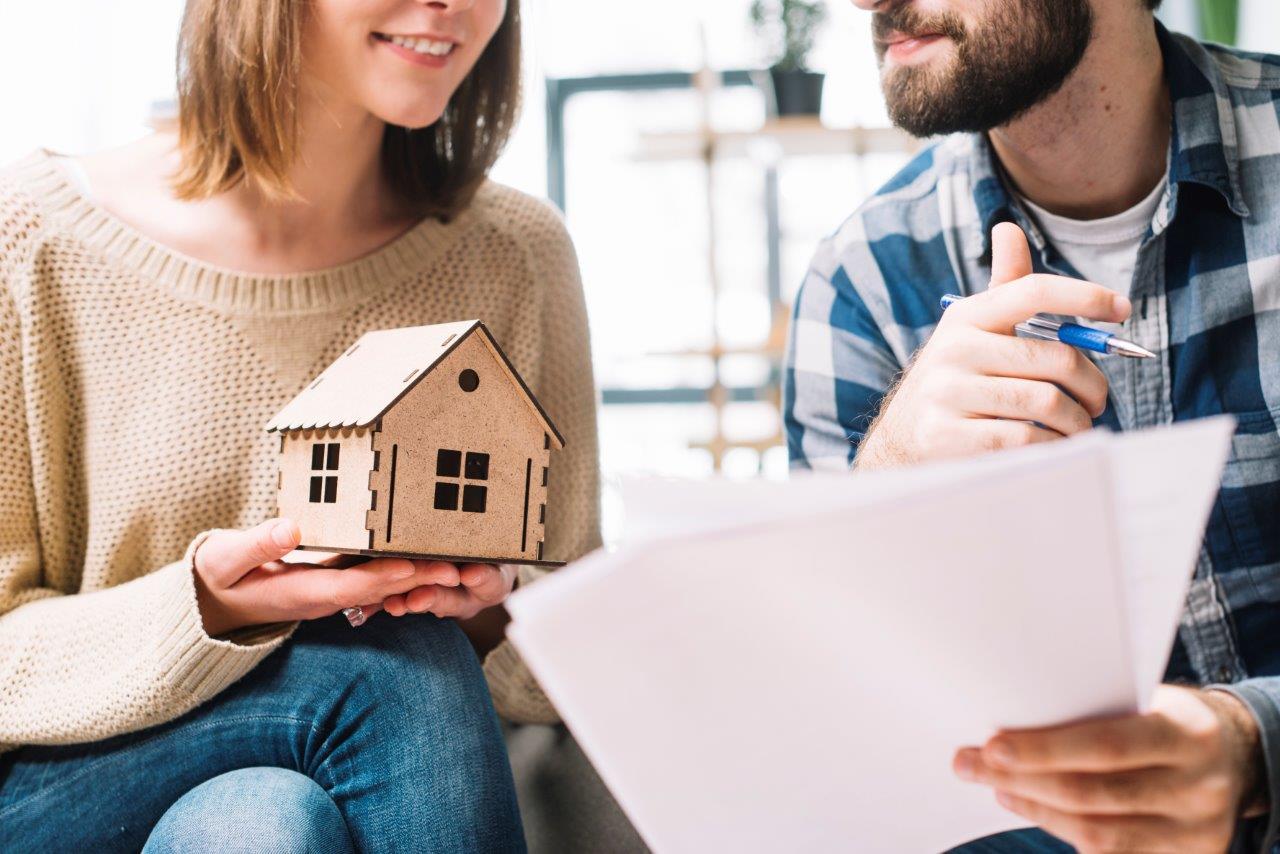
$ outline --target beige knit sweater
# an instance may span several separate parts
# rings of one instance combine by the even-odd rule
[[[38,153],[0,173],[0,748],[93,741],[171,720],[225,690],[287,640],[292,625],[260,627],[220,639],[205,635],[197,608],[188,545],[204,529],[249,527],[274,515],[278,443],[262,429],[272,415],[365,331],[480,317],[487,323],[568,440],[553,466],[547,524],[547,556],[573,559],[599,545],[595,403],[584,304],[576,258],[560,218],[543,203],[490,182],[470,208],[450,225],[428,220],[371,256],[325,271],[289,276],[242,275],[209,267],[159,246],[83,197],[48,153]],[[484,662],[496,706],[509,719],[553,721],[553,710],[511,648],[504,643]]]

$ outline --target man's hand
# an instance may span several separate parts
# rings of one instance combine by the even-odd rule
[[[1230,694],[1163,686],[1157,689],[1151,712],[1048,729],[1001,732],[981,748],[965,748],[957,752],[953,770],[964,779],[992,787],[1000,804],[1085,852],[1123,851],[1222,852],[1229,846],[1238,818],[1266,811],[1260,793],[1263,773],[1258,731],[1250,712]]]
[[[993,229],[992,288],[949,307],[927,344],[919,350],[905,376],[889,396],[863,442],[856,461],[859,469],[888,468],[1051,440],[1089,429],[1106,404],[1108,385],[1101,371],[1077,349],[1059,342],[1015,338],[1013,327],[1040,312],[1121,323],[1131,311],[1129,300],[1097,284],[1055,276],[1033,274],[1027,240],[1018,226],[1004,222]]]

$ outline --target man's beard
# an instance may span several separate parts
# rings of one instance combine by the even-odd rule
[[[891,121],[917,137],[965,131],[980,132],[1004,125],[1056,92],[1079,63],[1092,37],[1092,14],[1087,0],[991,0],[989,17],[970,30],[955,14],[921,15],[910,2],[896,4],[873,16],[873,32],[882,68],[886,49],[883,39],[891,33],[912,34],[940,33],[952,40],[955,54],[943,69],[923,66],[894,66],[883,73],[882,85]]]

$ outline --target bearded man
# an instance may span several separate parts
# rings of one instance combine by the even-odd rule
[[[1169,33],[1154,17],[1155,0],[853,0],[871,12],[888,112],[894,122],[917,136],[949,135],[921,153],[822,244],[798,296],[786,365],[785,424],[794,467],[889,468],[1060,439],[1100,425],[1128,430],[1229,412],[1238,422],[1233,449],[1197,565],[1166,679],[1147,713],[1035,731],[1005,732],[956,754],[953,770],[1041,829],[999,836],[967,846],[968,851],[1110,850],[1221,851],[1231,846],[1268,851],[1276,845],[1280,791],[1280,218],[1280,58],[1233,51]],[[1089,358],[1063,343],[1014,337],[1014,326],[1037,313],[1085,318],[1157,354],[1151,359]],[[1073,538],[1070,512],[1048,496],[1027,496],[1061,517],[1064,544]],[[948,292],[971,296],[943,313],[938,300]]]

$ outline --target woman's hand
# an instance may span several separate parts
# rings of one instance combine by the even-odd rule
[[[298,546],[301,535],[297,523],[279,518],[245,531],[215,530],[197,549],[194,558],[197,596],[205,631],[213,637],[245,626],[321,618],[363,603],[379,602],[414,591],[416,606],[428,601],[427,609],[435,612],[435,606],[463,609],[497,595],[503,585],[487,573],[460,571],[451,563],[381,557],[343,570],[309,564],[285,564],[280,559]],[[454,595],[437,599],[434,591],[448,589]],[[472,585],[466,591],[454,590],[469,579]]]
[[[394,594],[384,599],[380,605],[361,606],[366,617],[382,609],[395,618],[410,613],[432,613],[439,617],[451,617],[463,620],[471,619],[485,609],[501,604],[511,593],[516,577],[515,567],[505,565],[469,564],[457,569],[453,564],[438,563],[433,565],[453,568],[461,583],[456,585],[446,585],[438,582],[428,586],[419,587],[403,594]]]

